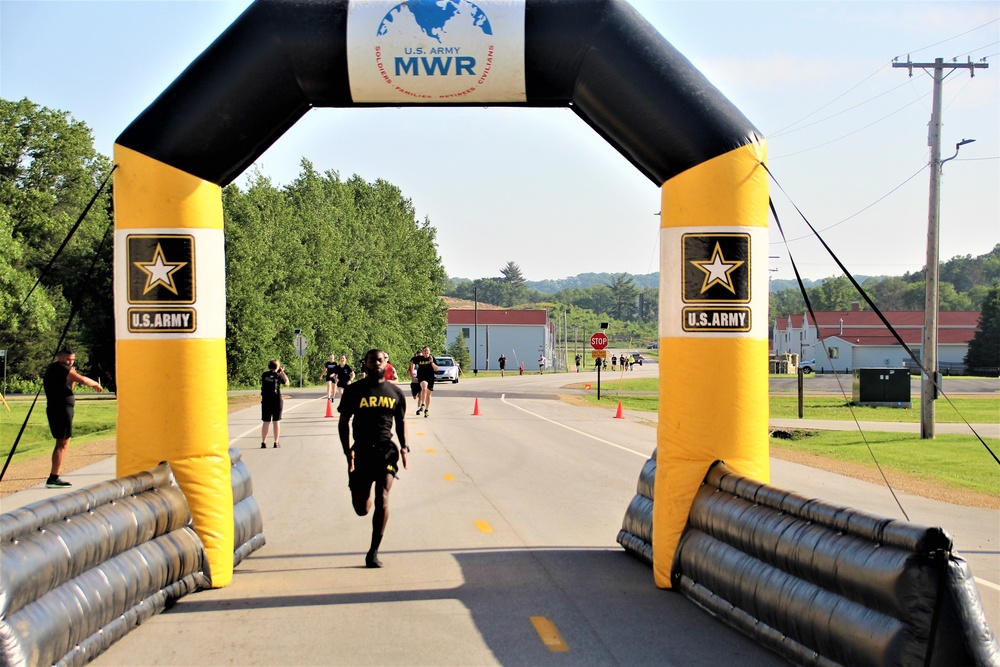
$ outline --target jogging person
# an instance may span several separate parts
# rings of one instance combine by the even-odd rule
[[[321,378],[325,378],[327,389],[327,396],[328,400],[333,400],[337,377],[336,374],[336,370],[338,366],[335,355],[331,352],[328,362],[325,363],[324,370],[321,374]]]
[[[429,417],[429,406],[435,380],[434,372],[440,369],[434,362],[429,346],[425,346],[420,353],[411,358],[409,366],[411,377],[415,377],[420,386],[419,406],[415,415],[423,414],[425,418]]]
[[[43,376],[43,385],[46,396],[46,413],[51,433],[55,440],[55,444],[51,458],[50,474],[46,482],[46,488],[67,488],[73,485],[59,477],[61,466],[72,435],[72,426],[75,409],[75,397],[73,390],[76,382],[93,388],[98,393],[104,391],[99,383],[76,372],[73,368],[75,361],[75,352],[66,346],[57,355],[57,360],[48,366]]]
[[[507,359],[502,352],[498,360],[501,377],[504,377]]]
[[[334,371],[336,378],[336,387],[334,391],[334,395],[339,394],[342,399],[346,386],[349,386],[355,377],[355,373],[352,367],[348,364],[346,355],[342,354],[339,358],[339,362],[336,366]]]
[[[261,448],[266,450],[266,440],[270,424],[273,423],[273,429],[274,435],[273,448],[280,448],[279,435],[283,404],[283,399],[281,393],[281,386],[289,386],[289,380],[287,375],[277,359],[271,359],[268,364],[268,370],[261,375],[261,411],[262,415]]]
[[[406,444],[404,422],[406,408],[404,395],[395,384],[385,381],[387,357],[383,351],[374,349],[366,354],[363,362],[366,374],[362,380],[346,388],[338,408],[340,415],[338,427],[340,441],[348,463],[349,483],[353,507],[358,516],[365,516],[373,506],[372,484],[375,488],[370,549],[365,556],[365,565],[369,568],[380,568],[383,564],[377,555],[389,517],[389,494],[401,460],[403,468],[407,468],[407,454],[410,450]],[[353,417],[354,445],[350,445],[351,418]],[[398,447],[392,439],[393,426],[399,443]]]

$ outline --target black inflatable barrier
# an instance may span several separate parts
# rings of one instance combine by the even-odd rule
[[[230,448],[229,452],[232,464],[231,474],[234,509],[234,568],[252,553],[263,546],[266,542],[263,532],[263,522],[259,506],[252,495],[253,491],[251,476],[246,464],[241,461],[241,452],[235,448]]]
[[[652,516],[656,469],[656,449],[643,466],[637,484],[637,493],[633,498],[626,510],[622,527],[617,536],[617,540],[630,554],[651,565],[652,561],[652,533],[653,523]]]
[[[136,626],[183,596],[206,586],[209,579],[203,545],[192,528],[190,510],[168,464],[163,463],[151,471],[114,479],[22,507],[0,516],[0,666],[84,665]]]
[[[968,563],[953,550],[951,537],[943,530],[887,518],[801,496],[731,473],[721,461],[712,465],[695,499],[671,569],[674,588],[713,614],[783,656],[800,665],[890,665],[939,666],[1000,664],[1000,647],[987,623]]]

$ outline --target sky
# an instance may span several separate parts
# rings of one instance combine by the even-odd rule
[[[770,169],[779,185],[770,189],[789,243],[786,248],[772,221],[769,250],[771,278],[793,278],[790,256],[805,279],[820,279],[841,274],[838,267],[801,221],[796,206],[854,275],[897,275],[922,269],[926,260],[929,188],[927,129],[931,114],[932,77],[923,70],[892,68],[893,58],[916,62],[986,60],[988,69],[956,70],[944,79],[942,158],[951,157],[959,140],[976,139],[943,167],[940,206],[940,259],[987,253],[1000,237],[1000,2],[800,2],[632,0],[631,4],[753,123],[767,140]],[[293,182],[305,157],[320,171],[391,181],[412,201],[418,218],[435,226],[442,263],[450,278],[496,277],[508,262],[516,262],[527,280],[557,279],[587,272],[644,274],[659,271],[659,189],[568,109],[395,107],[380,109],[312,109],[235,182],[242,186],[258,171],[279,186]],[[250,4],[247,0],[97,1],[0,0],[0,96],[65,111],[92,128],[97,151],[110,156],[115,138]]]

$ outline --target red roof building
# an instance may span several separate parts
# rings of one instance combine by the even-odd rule
[[[775,354],[790,353],[799,354],[801,360],[815,359],[817,370],[840,371],[871,367],[899,368],[912,365],[909,355],[874,311],[860,309],[856,301],[848,311],[819,311],[815,313],[815,321],[807,314],[789,316],[776,319],[772,332],[773,345]],[[938,359],[940,369],[952,368],[958,370],[964,367],[964,357],[978,327],[980,311],[940,311],[938,321]],[[904,343],[915,353],[918,359],[922,357],[924,311],[884,311],[883,314]]]

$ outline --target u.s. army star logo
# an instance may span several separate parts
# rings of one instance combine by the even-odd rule
[[[194,262],[194,237],[186,235],[128,235],[127,240],[128,290],[128,302],[135,304],[191,304],[195,303]]]
[[[698,333],[712,332],[725,333],[749,332],[752,326],[752,311],[746,304],[750,304],[750,235],[742,233],[724,234],[682,234],[682,258],[683,288],[682,301],[686,304],[681,310],[682,331]]]
[[[684,234],[682,238],[683,248],[683,302],[688,303],[750,303],[750,234]]]

